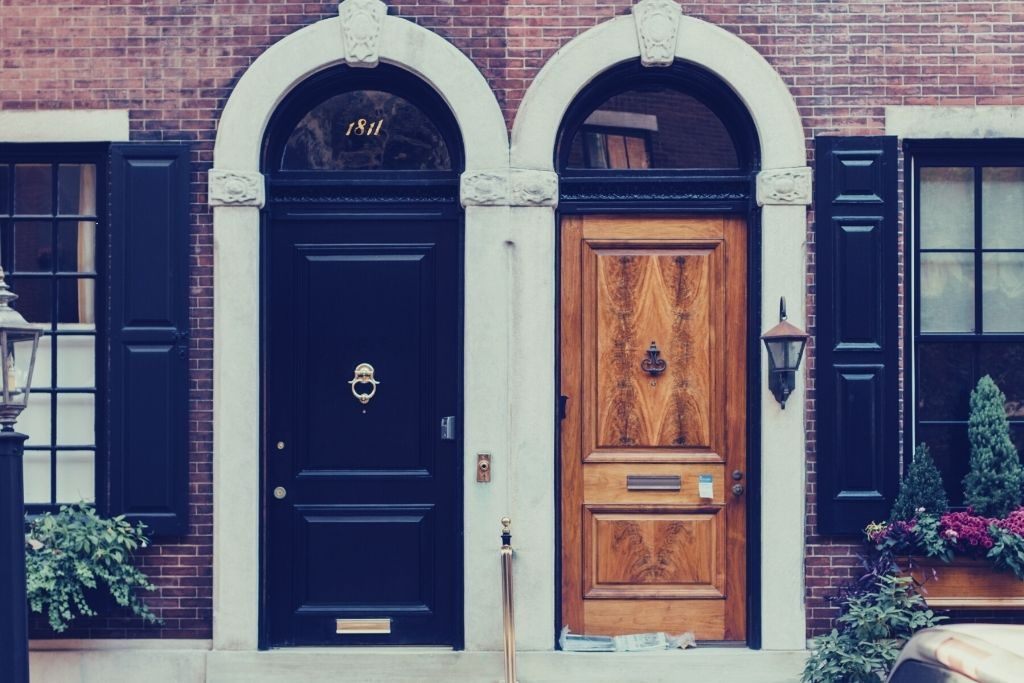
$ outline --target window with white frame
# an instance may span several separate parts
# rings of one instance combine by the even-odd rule
[[[927,443],[940,469],[952,504],[962,503],[962,480],[969,467],[969,447],[967,431],[970,392],[980,377],[990,375],[1007,396],[1006,409],[1016,447],[1024,452],[1024,146],[1002,141],[995,143],[933,144],[910,147],[911,226],[908,264],[912,271],[912,326],[908,327],[913,379],[907,395],[913,397],[907,421],[913,443]]]
[[[96,500],[97,310],[98,233],[101,219],[98,203],[101,167],[98,157],[66,148],[20,146],[0,153],[0,261],[12,289],[19,297],[13,306],[30,322],[44,325],[46,330],[39,343],[29,404],[17,422],[17,430],[28,435],[24,457],[25,501],[30,510],[63,503]]]

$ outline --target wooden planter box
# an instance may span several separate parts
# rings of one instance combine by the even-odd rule
[[[914,567],[912,574],[918,582],[924,581],[922,591],[929,606],[936,609],[1024,609],[1024,583],[1011,572],[998,570],[987,560],[956,559],[948,564],[933,558],[914,558]]]

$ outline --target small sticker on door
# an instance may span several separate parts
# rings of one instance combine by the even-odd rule
[[[709,474],[703,474],[698,476],[698,493],[700,498],[705,499],[714,499],[713,486],[713,477]]]

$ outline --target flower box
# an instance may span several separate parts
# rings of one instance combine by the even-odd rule
[[[997,570],[990,561],[956,558],[949,564],[935,558],[913,557],[911,574],[919,583],[923,582],[922,592],[929,606],[934,609],[1024,609],[1024,582],[1016,577],[1012,572]]]

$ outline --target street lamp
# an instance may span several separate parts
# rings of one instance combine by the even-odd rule
[[[0,670],[11,683],[29,683],[25,557],[25,531],[22,457],[27,436],[14,431],[14,422],[27,405],[35,358],[42,327],[30,324],[9,304],[18,298],[4,281],[4,270],[0,270],[0,385],[0,504],[0,616]]]
[[[769,388],[783,409],[789,396],[795,388],[795,375],[800,366],[804,349],[810,335],[787,321],[785,298],[780,298],[780,322],[761,336],[768,352],[769,370]]]

